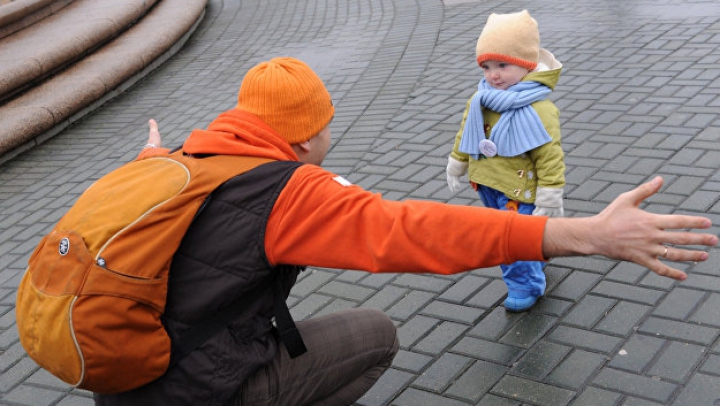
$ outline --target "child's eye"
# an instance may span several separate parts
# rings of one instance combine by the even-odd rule
[[[499,63],[499,67],[503,69],[507,67],[509,65],[506,63]]]

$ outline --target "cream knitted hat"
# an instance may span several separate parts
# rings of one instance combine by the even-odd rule
[[[538,25],[536,21],[526,9],[518,13],[504,14],[492,14],[488,17],[487,22],[477,42],[476,53],[478,65],[487,60],[494,60],[508,63],[532,70],[536,68],[539,56],[540,44]]]

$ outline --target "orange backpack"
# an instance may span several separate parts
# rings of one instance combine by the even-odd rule
[[[192,220],[208,195],[224,181],[270,160],[250,157],[214,156],[198,159],[176,153],[133,161],[105,175],[88,188],[48,235],[44,237],[29,260],[29,265],[17,291],[16,318],[21,344],[35,362],[68,384],[99,393],[115,393],[133,389],[160,377],[170,364],[171,343],[161,321],[166,301],[168,274],[172,258]]]

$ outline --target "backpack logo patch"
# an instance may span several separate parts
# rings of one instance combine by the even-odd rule
[[[62,238],[59,244],[59,250],[58,248],[59,253],[61,256],[65,256],[69,251],[70,247],[70,242],[68,238]]]

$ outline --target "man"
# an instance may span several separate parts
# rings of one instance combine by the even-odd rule
[[[218,154],[265,157],[275,159],[229,181],[219,187],[194,221],[173,259],[164,323],[171,337],[241,298],[247,305],[234,322],[168,369],[166,375],[138,389],[115,395],[95,395],[97,405],[349,405],[364,394],[391,364],[399,346],[394,325],[384,313],[368,309],[352,309],[296,323],[308,352],[297,356],[296,346],[281,341],[271,321],[277,310],[275,298],[286,299],[299,271],[305,266],[363,270],[371,272],[426,272],[449,274],[521,260],[544,260],[559,256],[596,254],[636,262],[659,274],[682,280],[684,273],[661,262],[659,256],[677,261],[704,261],[708,253],[683,249],[674,245],[716,245],[718,238],[712,235],[668,230],[711,227],[708,218],[650,214],[637,208],[642,201],[660,189],[660,177],[621,196],[597,216],[586,218],[551,218],[422,201],[390,202],[320,168],[330,143],[329,124],[335,112],[330,96],[319,77],[305,64],[293,58],[276,58],[253,67],[242,80],[237,107],[221,114],[204,130],[194,130],[181,146],[185,154],[197,158]],[[152,119],[149,141],[139,158],[165,154],[156,123]],[[471,232],[484,238],[465,238]]]

